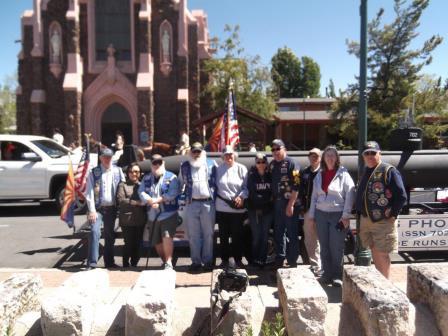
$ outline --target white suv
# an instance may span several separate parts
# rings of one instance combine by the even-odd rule
[[[39,136],[17,135],[0,135],[0,201],[27,200],[41,200],[54,199],[59,209],[63,201],[63,196],[69,164],[69,158],[70,150],[51,139]],[[70,155],[75,171],[81,157],[81,153]],[[77,212],[83,211],[84,206],[83,202],[77,201]],[[96,164],[96,155],[91,155],[90,165]]]

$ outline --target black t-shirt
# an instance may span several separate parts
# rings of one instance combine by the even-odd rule
[[[272,190],[274,199],[287,199],[286,194],[295,191],[299,192],[300,180],[300,173],[299,175],[300,168],[299,164],[289,157],[287,155],[284,160],[280,161],[272,160],[270,164],[270,169],[272,176]]]
[[[263,176],[260,175],[255,167],[251,167],[248,174],[247,187],[249,192],[248,201],[248,209],[258,209],[271,208],[272,196],[271,186],[272,182],[271,174],[268,170]]]
[[[314,171],[312,171],[312,167],[308,166],[302,171],[300,175],[301,179],[300,188],[300,194],[304,211],[307,211],[309,209],[311,201],[311,197],[313,190],[313,182],[315,177],[319,171],[321,169],[317,169]]]

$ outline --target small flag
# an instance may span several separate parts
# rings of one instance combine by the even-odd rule
[[[222,130],[224,114],[219,119],[215,127],[214,126],[213,132],[211,136],[208,141],[209,147],[210,145],[210,151],[215,152],[220,151],[221,130]]]
[[[71,228],[74,226],[74,208],[76,199],[75,182],[74,174],[71,159],[69,159],[69,167],[64,194],[64,202],[61,210],[61,214],[60,218],[67,223],[68,227]]]

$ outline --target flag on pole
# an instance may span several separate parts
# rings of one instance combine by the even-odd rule
[[[81,199],[85,199],[84,194],[86,189],[87,179],[89,168],[90,155],[89,144],[88,138],[87,138],[85,150],[84,150],[79,163],[75,175],[75,187],[76,195]]]
[[[210,146],[210,151],[222,151],[226,145],[230,145],[234,148],[239,142],[239,130],[236,112],[235,96],[233,92],[232,84],[231,84],[227,101],[227,107],[223,114],[219,119],[208,142]]]
[[[70,158],[69,160],[69,168],[66,183],[64,194],[64,200],[63,205],[61,211],[61,217],[60,215],[61,220],[65,221],[70,228],[74,226],[74,208],[76,199],[75,182],[73,166]]]

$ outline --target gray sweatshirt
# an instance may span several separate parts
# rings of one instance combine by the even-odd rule
[[[235,162],[231,168],[224,162],[217,167],[216,186],[218,195],[226,199],[231,200],[239,196],[245,199],[248,197],[247,182],[247,168],[243,165],[237,162]],[[246,211],[246,209],[233,209],[228,204],[218,197],[216,199],[216,211],[236,213],[242,213]]]

